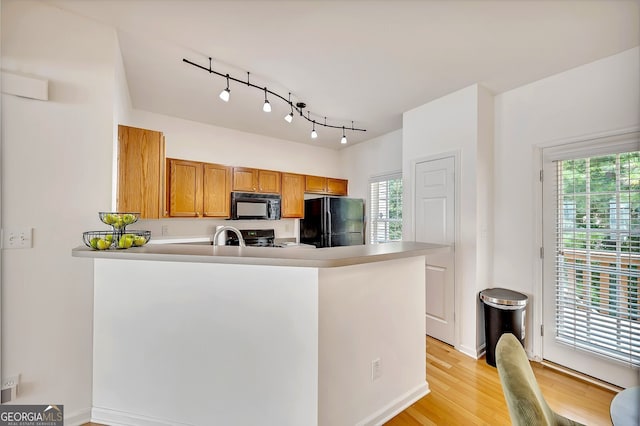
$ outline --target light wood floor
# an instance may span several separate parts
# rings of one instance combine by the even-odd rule
[[[483,358],[477,361],[457,351],[450,346],[427,336],[427,377],[431,392],[387,423],[387,426],[426,425],[511,425],[497,370],[487,364]],[[547,403],[558,413],[587,425],[611,425],[609,407],[615,393],[611,391],[566,375],[533,362],[532,366],[539,385]]]
[[[451,425],[510,425],[510,420],[496,368],[487,365],[484,359],[474,360],[440,341],[427,337],[427,377],[431,392],[388,422],[386,426]],[[610,425],[609,409],[610,403],[615,393],[532,362],[532,366],[540,387],[547,402],[558,413],[589,426]],[[103,426],[96,423],[88,423],[84,426]]]

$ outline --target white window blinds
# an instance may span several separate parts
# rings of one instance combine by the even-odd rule
[[[640,152],[632,151],[556,161],[557,196],[555,305],[556,315],[556,341],[634,365],[640,365],[640,173]]]
[[[375,178],[370,181],[370,200],[369,204],[370,208],[369,214],[370,230],[370,243],[378,243],[392,241],[398,241],[402,239],[402,174],[394,174]]]

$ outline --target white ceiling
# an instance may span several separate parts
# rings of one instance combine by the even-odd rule
[[[283,120],[289,105],[271,97],[272,114],[261,112],[264,92],[232,82],[230,103],[219,101],[218,94],[225,86],[225,79],[183,63],[183,57],[208,68],[208,57],[213,57],[213,69],[246,81],[246,72],[251,71],[251,82],[287,97],[290,91],[294,102],[305,101],[313,119],[333,125],[366,128],[368,132],[347,132],[350,145],[401,128],[402,113],[442,96],[475,83],[482,84],[496,94],[639,45],[639,0],[437,1],[330,1],[94,0],[48,0],[52,4],[117,28],[131,99],[135,108],[293,141],[340,149],[341,130],[316,127],[320,138],[310,140],[311,124],[299,117],[291,126]]]

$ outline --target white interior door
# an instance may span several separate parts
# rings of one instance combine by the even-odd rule
[[[417,163],[415,167],[415,240],[421,242],[449,244],[453,246],[455,239],[455,160],[453,156],[444,158]],[[455,308],[454,261],[454,250],[448,253],[428,256],[426,260],[426,328],[427,334],[452,345],[455,345],[455,325],[454,318]]]

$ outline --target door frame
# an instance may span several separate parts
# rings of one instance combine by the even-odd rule
[[[420,163],[453,157],[454,161],[454,222],[454,243],[451,249],[454,253],[454,348],[465,353],[460,347],[460,325],[459,316],[461,300],[460,270],[460,258],[459,251],[455,249],[460,243],[460,227],[461,223],[460,212],[461,196],[460,186],[461,176],[460,165],[461,149],[454,150],[417,158],[411,160],[410,173],[410,183],[411,235],[414,241],[416,240],[416,212],[414,203],[416,195],[416,165]]]
[[[544,163],[544,149],[559,148],[563,145],[581,143],[585,145],[592,141],[604,138],[619,136],[640,131],[640,126],[619,129],[573,137],[554,140],[533,145],[532,177],[533,175],[532,191],[534,211],[534,236],[532,249],[533,281],[533,307],[530,311],[532,324],[531,342],[531,352],[528,356],[535,361],[542,362],[544,353],[542,331],[544,321],[543,298],[544,276],[544,260],[540,255],[541,251],[544,246],[544,224],[543,217],[544,213],[543,196],[543,180],[535,177],[541,175]],[[545,253],[545,256],[552,256],[552,253]]]

